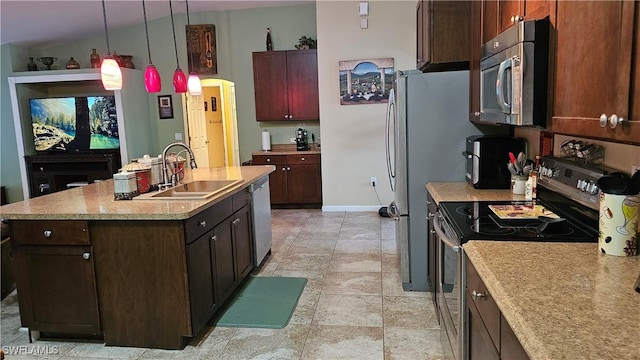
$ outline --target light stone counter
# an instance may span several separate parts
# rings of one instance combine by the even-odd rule
[[[619,257],[600,254],[596,244],[541,243],[496,241],[471,241],[464,245],[465,252],[483,280],[498,306],[531,359],[640,359],[640,294],[634,291],[634,284],[640,273],[640,256],[630,257]]]
[[[112,179],[88,185],[34,198],[0,207],[0,217],[9,220],[180,220],[189,218],[207,207],[239,191],[275,170],[272,164],[262,166],[246,166],[211,168],[186,169],[184,182],[192,180],[227,179],[242,179],[238,186],[231,188],[204,200],[124,200],[114,201],[114,185]]]
[[[525,200],[524,195],[514,195],[510,189],[476,189],[466,182],[430,182],[426,184],[426,189],[430,192],[437,204],[444,201],[448,202],[463,201],[498,201]]]

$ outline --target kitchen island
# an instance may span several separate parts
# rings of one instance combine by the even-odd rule
[[[594,243],[558,243],[491,241],[470,241],[464,245],[464,251],[482,279],[488,291],[529,357],[533,359],[638,359],[640,348],[638,337],[640,329],[640,295],[634,291],[634,284],[640,273],[640,257],[618,257],[601,254]]]
[[[236,185],[203,200],[154,200],[139,199],[115,201],[113,179],[0,207],[3,219],[9,220],[13,258],[12,262],[18,290],[22,326],[28,327],[32,334],[78,337],[102,337],[107,345],[179,349],[204,326],[229,298],[253,268],[249,186],[275,170],[273,166],[246,166],[190,170],[186,172],[184,182],[195,180],[242,180]]]

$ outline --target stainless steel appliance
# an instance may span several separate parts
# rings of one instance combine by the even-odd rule
[[[517,156],[519,152],[526,152],[526,140],[517,138],[498,136],[471,136],[466,139],[466,150],[463,154],[466,158],[466,168],[465,177],[467,181],[476,188],[481,189],[509,189],[511,174],[507,166],[509,162],[509,151]]]
[[[254,264],[256,267],[260,266],[266,256],[270,253],[272,240],[270,191],[269,186],[269,177],[265,176],[250,186],[250,191],[252,195],[252,201],[251,199],[252,209],[253,235],[254,243]]]
[[[547,90],[548,81],[549,45],[549,20],[547,19],[522,21],[483,45],[480,65],[481,73],[480,104],[480,121],[502,124],[546,126],[548,97]]]
[[[393,89],[390,91],[386,123],[386,144],[387,166],[391,188],[394,192],[394,200],[388,207],[388,214],[399,222],[396,225],[396,239],[400,258],[401,278],[404,290],[423,291],[430,291],[431,287],[428,282],[428,262],[426,210],[427,195],[425,186],[426,182],[441,181],[463,181],[464,165],[459,158],[459,154],[465,147],[465,137],[482,133],[478,127],[467,120],[468,106],[469,71],[461,71],[428,73],[412,70],[410,71],[397,71],[394,75]],[[501,127],[489,127],[484,131],[503,131]]]
[[[544,156],[538,179],[538,198],[533,202],[518,201],[510,202],[441,202],[433,222],[438,240],[436,262],[436,306],[441,326],[442,342],[448,358],[461,359],[468,359],[468,325],[466,317],[466,276],[465,256],[462,245],[471,240],[566,242],[598,242],[599,193],[596,184],[598,178],[613,170],[588,166],[567,160]],[[547,224],[545,228],[541,227],[542,221],[536,218],[519,220],[501,219],[489,206],[491,205],[520,207],[524,208],[539,205],[565,219],[554,223]],[[527,254],[521,254],[525,259]]]
[[[301,128],[298,128],[296,132],[296,148],[298,151],[302,151],[309,150],[308,138],[308,134],[307,131]]]

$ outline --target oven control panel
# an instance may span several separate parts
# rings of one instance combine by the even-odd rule
[[[587,165],[578,162],[560,158],[550,157],[543,157],[539,172],[539,182],[543,185],[568,197],[581,200],[580,202],[598,205],[598,199],[599,190],[597,183],[598,179],[612,169],[609,169]]]

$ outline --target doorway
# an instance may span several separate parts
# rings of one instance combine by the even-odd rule
[[[237,120],[235,94],[235,86],[233,82],[217,79],[205,79],[201,81],[203,91],[201,95],[193,96],[185,94],[186,99],[185,120],[186,137],[191,148],[201,167],[239,166],[239,146],[237,130]]]

